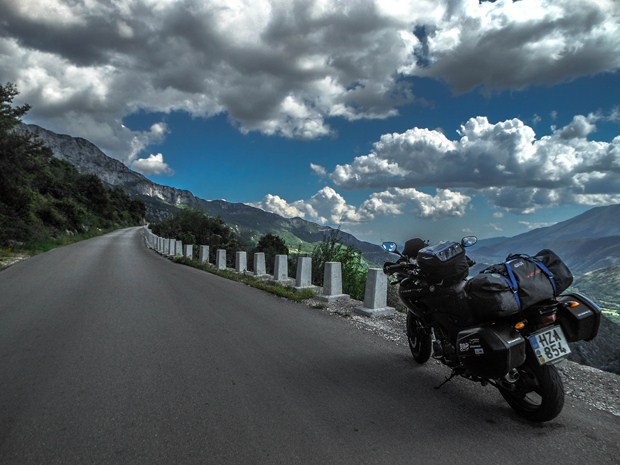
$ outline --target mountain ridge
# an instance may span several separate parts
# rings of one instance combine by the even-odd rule
[[[59,134],[36,125],[23,125],[24,129],[33,133],[52,149],[55,157],[71,162],[81,173],[95,174],[105,183],[111,186],[121,186],[130,194],[145,202],[147,209],[147,220],[158,221],[172,216],[177,208],[189,207],[220,218],[232,227],[244,238],[252,242],[258,241],[259,236],[269,233],[281,235],[290,247],[295,247],[300,243],[313,243],[321,241],[326,234],[336,230],[332,227],[320,225],[298,217],[288,218],[241,203],[233,203],[221,200],[203,200],[189,191],[158,184],[129,168],[120,161],[109,157],[88,140],[64,134]],[[343,231],[338,231],[340,238],[344,244],[359,249],[367,260],[373,263],[382,263],[385,253],[380,246],[358,239],[353,235]]]
[[[504,260],[509,253],[527,253],[532,255],[545,248],[554,250],[567,264],[575,272],[581,273],[620,264],[620,204],[605,206],[595,207],[579,215],[547,227],[539,228],[499,241],[494,238],[480,240],[475,248],[471,250],[471,254],[478,262],[495,263]]]

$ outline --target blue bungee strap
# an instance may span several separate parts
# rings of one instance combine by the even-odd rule
[[[517,302],[519,309],[521,309],[521,303],[520,299],[518,295],[518,284],[509,263],[507,262],[506,261],[505,265],[508,276],[507,278],[505,277],[509,285],[513,292],[513,294]]]

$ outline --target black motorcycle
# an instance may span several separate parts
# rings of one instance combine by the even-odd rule
[[[383,248],[399,257],[397,262],[385,262],[384,273],[397,277],[391,284],[399,284],[399,297],[407,307],[407,336],[413,359],[421,365],[433,357],[452,369],[451,375],[438,388],[458,375],[485,385],[490,384],[496,387],[507,402],[519,415],[531,421],[542,422],[551,420],[561,412],[564,402],[564,387],[555,364],[570,354],[569,342],[594,339],[599,329],[601,309],[588,298],[578,293],[563,293],[572,284],[572,274],[556,254],[546,248],[534,256],[510,255],[505,262],[489,267],[468,280],[469,268],[476,263],[465,254],[465,248],[477,243],[476,236],[468,236],[458,242],[444,242],[431,246],[420,239],[408,240],[401,254],[393,242],[383,243]]]

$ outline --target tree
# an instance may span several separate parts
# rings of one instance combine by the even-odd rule
[[[276,235],[269,233],[260,238],[254,252],[261,252],[265,253],[266,269],[267,273],[273,274],[274,270],[275,256],[279,254],[287,255],[289,254],[289,250],[283,239]]]
[[[4,86],[0,85],[0,244],[15,246],[30,245],[69,233],[83,232],[92,228],[105,228],[138,224],[144,216],[145,207],[142,202],[132,200],[121,189],[109,190],[95,175],[82,175],[68,162],[53,157],[52,150],[21,125],[21,117],[30,109],[29,105],[14,107],[12,103],[18,91],[13,84],[9,83]]]
[[[365,284],[368,271],[368,267],[362,256],[362,252],[353,247],[344,245],[341,241],[340,230],[331,230],[324,237],[323,241],[314,247],[312,254],[312,272],[314,284],[319,285],[323,285],[323,273],[326,262],[340,262],[342,267],[342,280],[343,292],[358,300],[363,300]]]
[[[9,82],[4,86],[0,85],[0,137],[3,138],[21,122],[21,117],[29,111],[31,107],[27,104],[19,107],[13,107],[12,103],[14,99],[18,94],[16,86]]]
[[[162,222],[151,225],[152,232],[162,237],[173,238],[181,241],[185,244],[210,245],[210,260],[214,262],[217,249],[236,250],[240,250],[240,244],[239,239],[232,229],[225,224],[220,218],[211,217],[200,211],[189,209],[181,209],[174,217]],[[228,253],[228,261],[231,266],[233,257]]]

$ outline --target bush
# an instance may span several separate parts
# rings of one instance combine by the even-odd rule
[[[312,267],[313,283],[320,286],[323,286],[323,275],[326,262],[340,262],[342,267],[343,292],[350,295],[354,299],[363,300],[366,280],[368,272],[368,266],[362,257],[362,252],[353,247],[342,244],[339,230],[331,230],[324,238],[324,240],[315,247],[312,253]]]

